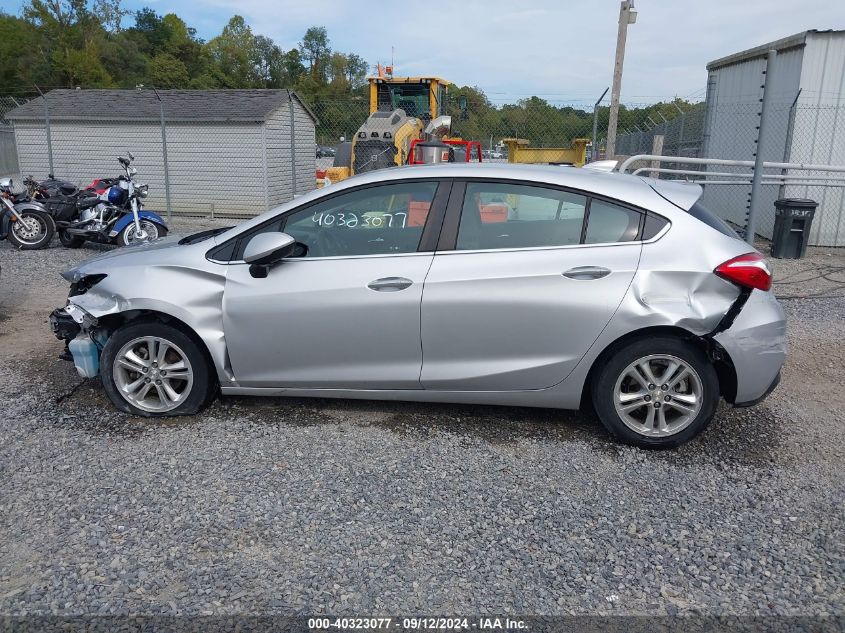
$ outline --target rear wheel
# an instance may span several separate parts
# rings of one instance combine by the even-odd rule
[[[85,241],[82,237],[70,235],[67,230],[59,230],[59,239],[61,243],[65,247],[74,249],[82,247]]]
[[[49,244],[55,232],[55,224],[52,217],[44,212],[32,210],[17,211],[21,219],[11,222],[8,239],[11,243],[23,250],[30,250],[46,248]]]
[[[117,330],[107,341],[101,357],[101,376],[104,388],[112,403],[120,410],[146,417],[185,415],[197,413],[211,401],[217,390],[216,376],[199,343],[180,329],[157,321],[144,321],[129,324]]]
[[[718,378],[714,368],[702,350],[679,339],[667,337],[653,337],[632,342],[617,350],[600,371],[593,385],[593,401],[597,414],[604,425],[614,436],[628,443],[645,447],[673,447],[688,441],[704,430],[714,416],[720,396]]]

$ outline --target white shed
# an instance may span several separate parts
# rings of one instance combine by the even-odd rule
[[[50,153],[55,176],[84,185],[96,177],[118,175],[119,169],[115,157],[130,152],[136,157],[137,180],[148,183],[151,190],[146,205],[151,210],[166,211],[166,181],[169,185],[171,209],[175,213],[226,216],[254,215],[315,188],[315,116],[293,91],[287,90],[87,90],[58,89],[10,111],[5,117],[13,123],[21,174],[44,178],[50,170]]]
[[[707,157],[754,160],[756,149],[755,140],[762,98],[761,87],[765,81],[767,91],[772,90],[769,114],[763,128],[763,159],[767,161],[845,165],[845,31],[824,31],[810,30],[713,61],[708,64],[707,109],[703,155]],[[758,218],[757,231],[767,237],[771,237],[774,219],[773,201],[779,197],[802,197],[814,199],[819,203],[809,244],[828,246],[845,246],[845,188],[829,186],[763,186],[763,194],[755,203]],[[728,219],[744,225],[749,186],[714,186],[705,187],[704,202]],[[778,51],[773,66],[764,76],[767,52],[772,49]],[[791,175],[804,177],[821,174],[795,171]]]

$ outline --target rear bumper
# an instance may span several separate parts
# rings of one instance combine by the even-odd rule
[[[754,290],[730,328],[714,336],[714,340],[722,346],[729,356],[736,372],[737,388],[734,400],[737,406],[750,406],[760,401],[773,391],[779,380],[779,375],[785,359],[787,349],[785,316],[781,307],[772,293]]]
[[[742,402],[735,402],[733,406],[740,408],[751,407],[756,405],[763,401],[779,385],[781,378],[781,374],[779,371],[774,380],[763,395],[753,400]]]

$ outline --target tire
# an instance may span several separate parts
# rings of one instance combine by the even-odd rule
[[[600,421],[612,435],[623,442],[642,447],[665,448],[678,446],[692,439],[704,430],[714,417],[720,397],[718,377],[712,364],[701,349],[679,339],[667,336],[659,336],[635,340],[613,351],[593,382],[592,395],[593,404]]]
[[[82,247],[85,241],[83,237],[69,235],[66,230],[59,230],[59,239],[62,245],[67,248],[76,249]]]
[[[146,320],[127,324],[117,330],[108,340],[101,355],[100,372],[104,390],[114,405],[121,411],[145,417],[192,415],[206,407],[217,393],[217,379],[209,357],[194,336],[177,327],[157,321]],[[162,362],[158,364],[161,359],[162,343],[167,345]]]
[[[14,245],[23,250],[33,250],[46,248],[50,243],[55,232],[55,223],[52,217],[45,212],[33,210],[18,211],[22,219],[11,223],[7,239]]]
[[[141,227],[150,236],[144,240],[138,240],[134,238],[135,234],[135,227],[134,220],[121,230],[117,237],[117,244],[120,246],[127,246],[154,240],[167,235],[168,229],[165,227],[147,219],[140,219]]]

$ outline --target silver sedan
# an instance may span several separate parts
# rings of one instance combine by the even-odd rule
[[[737,407],[756,404],[776,386],[785,355],[785,315],[770,290],[772,278],[763,258],[698,202],[701,187],[586,169],[489,164],[416,166],[378,171],[317,190],[237,226],[115,251],[87,261],[64,275],[72,284],[67,306],[54,312],[50,322],[83,376],[100,375],[108,397],[120,410],[146,416],[194,414],[221,394],[381,399],[588,409],[620,440],[643,446],[676,446],[698,435],[714,417],[720,397]]]

